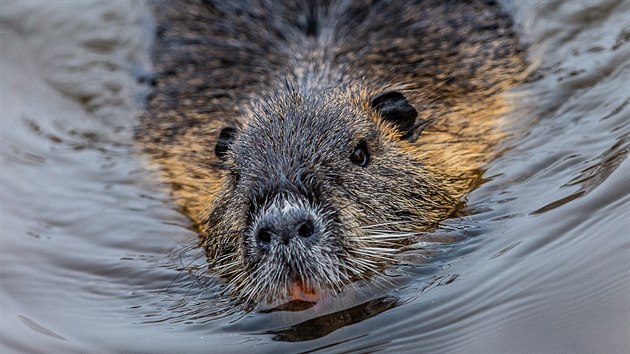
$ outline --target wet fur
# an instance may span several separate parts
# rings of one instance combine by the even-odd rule
[[[434,227],[438,222],[450,216],[479,176],[479,170],[493,155],[492,148],[503,136],[496,126],[498,117],[509,108],[502,94],[519,80],[525,64],[509,18],[491,1],[422,1],[302,1],[290,2],[254,1],[227,2],[213,1],[164,2],[156,5],[155,87],[136,135],[144,150],[162,166],[164,178],[172,184],[175,197],[198,227],[211,269],[227,278],[233,288],[250,300],[265,294],[281,293],[297,268],[285,259],[260,257],[253,250],[249,227],[258,210],[279,194],[298,195],[327,216],[327,243],[301,252],[303,268],[298,276],[312,287],[336,290],[353,279],[369,277],[410,235]],[[419,113],[418,121],[431,122],[414,143],[399,139],[402,134],[370,107],[370,98],[387,91],[400,91]],[[219,160],[213,152],[222,127],[233,126],[239,132],[226,161]],[[368,168],[350,165],[348,157],[357,143],[365,140],[372,156]]]

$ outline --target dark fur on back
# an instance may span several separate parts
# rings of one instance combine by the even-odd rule
[[[357,86],[370,91],[380,91],[389,86],[403,84],[415,94],[419,110],[426,116],[443,113],[450,103],[462,100],[462,96],[482,97],[499,84],[514,79],[514,73],[523,68],[518,54],[520,50],[508,16],[500,12],[494,1],[425,0],[419,1],[353,1],[347,0],[332,5],[327,1],[187,1],[158,3],[155,12],[158,28],[155,49],[156,86],[148,107],[150,114],[142,123],[143,127],[159,129],[161,133],[150,135],[154,140],[168,143],[183,130],[203,128],[208,118],[219,117],[222,122],[238,122],[241,108],[250,102],[253,95],[281,88],[287,76],[296,86]]]
[[[175,195],[197,225],[208,253],[209,265],[228,278],[233,286],[250,299],[282,291],[296,277],[310,288],[338,288],[342,284],[376,271],[378,263],[389,258],[395,244],[451,215],[460,198],[469,190],[481,167],[492,155],[491,146],[502,137],[495,127],[497,117],[508,108],[501,93],[515,83],[525,64],[509,18],[491,1],[459,1],[437,0],[409,1],[194,1],[158,3],[155,10],[158,30],[155,46],[156,85],[137,134],[143,148],[163,166],[165,176],[173,183]],[[252,225],[258,214],[278,201],[281,197],[317,211],[322,216],[323,242],[316,247],[263,257],[252,242]],[[417,141],[400,140],[402,134],[369,105],[373,97],[388,91],[400,92],[417,112],[417,121],[428,125]],[[234,127],[238,133],[223,162],[213,152],[222,128]],[[348,156],[359,143],[370,150],[370,165],[364,168],[348,163]],[[382,225],[388,230],[375,232],[374,225]]]

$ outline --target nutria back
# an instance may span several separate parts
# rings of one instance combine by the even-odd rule
[[[312,1],[278,2],[256,1],[226,2],[193,0],[178,3],[164,2],[156,5],[157,36],[154,49],[155,87],[136,135],[144,150],[161,165],[165,179],[172,184],[174,196],[195,223],[208,256],[209,267],[225,278],[231,290],[249,300],[318,300],[324,293],[340,291],[345,284],[375,275],[397,247],[452,215],[493,153],[492,147],[502,138],[496,119],[509,108],[503,93],[519,80],[525,64],[510,18],[492,1]]]

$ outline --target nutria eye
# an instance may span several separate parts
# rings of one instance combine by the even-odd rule
[[[230,173],[230,177],[232,180],[234,184],[238,184],[240,180],[240,173],[237,171],[231,171]]]
[[[351,155],[350,154],[350,158],[351,162],[362,167],[366,167],[369,162],[369,154],[366,143],[365,142],[361,142],[355,149]]]
[[[221,131],[216,143],[215,150],[215,155],[224,161],[226,160],[228,149],[229,151],[230,146],[235,139],[236,131],[233,127],[226,127]]]

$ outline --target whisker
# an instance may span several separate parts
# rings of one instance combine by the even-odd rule
[[[188,267],[199,259],[204,256],[203,254],[196,257],[191,261],[181,270],[178,273],[175,277],[169,284],[165,290],[166,291],[168,291],[172,285],[179,277],[184,271],[189,270]]]

